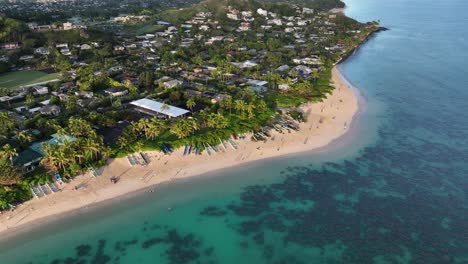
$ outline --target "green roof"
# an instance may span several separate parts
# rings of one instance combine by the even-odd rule
[[[40,160],[43,156],[43,155],[37,152],[30,148],[29,148],[24,151],[20,153],[19,154],[14,161],[14,164],[18,166],[23,166],[23,165],[31,162]]]
[[[48,140],[34,143],[27,149],[19,154],[17,158],[15,159],[14,163],[17,165],[23,166],[25,164],[35,161],[39,160],[46,155],[42,148],[42,144],[45,143],[52,145],[60,144],[66,141],[74,141],[75,139],[76,138],[70,136],[64,135],[60,136],[56,133],[51,136],[52,138]]]
[[[75,140],[75,138],[67,135],[64,135],[60,136],[56,133],[57,134],[53,134],[51,139],[45,141],[33,143],[30,147],[33,150],[37,152],[42,154],[44,157],[45,153],[42,148],[42,144],[45,143],[49,144],[50,145],[54,145],[63,143],[66,141],[70,142]]]

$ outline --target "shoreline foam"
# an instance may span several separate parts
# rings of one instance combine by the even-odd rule
[[[165,183],[178,179],[186,179],[256,161],[288,155],[311,151],[323,148],[349,131],[351,123],[359,109],[358,90],[345,79],[335,66],[332,72],[332,81],[335,87],[332,93],[322,102],[310,104],[305,104],[302,108],[308,115],[308,121],[301,124],[301,129],[296,132],[281,134],[273,131],[274,141],[270,137],[267,142],[251,142],[249,138],[235,142],[239,145],[237,152],[229,148],[214,155],[183,156],[183,148],[174,151],[169,157],[157,152],[149,152],[152,160],[147,167],[131,167],[126,158],[113,159],[103,168],[101,176],[96,178],[88,174],[78,176],[71,182],[63,186],[63,191],[43,198],[30,200],[18,206],[16,210],[0,214],[0,233],[3,238],[14,236],[18,232],[24,232],[39,225],[50,218],[73,212],[127,195],[145,190],[161,183]],[[118,184],[112,184],[108,178],[118,174],[121,178]],[[85,190],[73,190],[75,186],[82,183],[88,184]],[[152,177],[141,178],[151,171],[157,174]]]

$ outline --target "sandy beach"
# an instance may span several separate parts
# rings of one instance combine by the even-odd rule
[[[0,234],[9,235],[19,229],[40,223],[50,217],[88,206],[149,187],[163,182],[200,175],[205,173],[254,161],[289,154],[309,151],[325,146],[345,133],[358,110],[358,98],[353,89],[342,77],[336,66],[331,77],[336,90],[322,102],[302,106],[303,110],[308,116],[308,122],[300,124],[300,130],[282,134],[272,130],[272,137],[265,142],[252,142],[249,137],[243,140],[236,140],[238,147],[236,151],[228,146],[225,150],[221,145],[219,152],[210,156],[206,154],[183,156],[183,148],[176,150],[169,156],[159,152],[147,152],[151,158],[151,163],[145,167],[137,166],[131,166],[126,158],[122,158],[110,160],[107,165],[99,170],[102,176],[94,177],[90,173],[76,177],[72,182],[62,185],[62,191],[40,199],[33,199],[17,207],[14,211],[0,213]],[[110,182],[111,176],[119,176],[120,180],[116,185]],[[73,188],[78,185],[86,186],[78,191]]]

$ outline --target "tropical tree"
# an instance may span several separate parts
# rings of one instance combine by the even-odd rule
[[[28,131],[24,130],[19,132],[16,137],[19,142],[21,146],[26,146],[30,144],[33,140],[33,138],[32,134]]]
[[[186,103],[187,108],[189,108],[192,112],[193,108],[194,107],[196,106],[196,103],[194,99],[193,98],[189,98]]]
[[[75,137],[86,137],[90,135],[91,133],[95,132],[90,123],[84,119],[71,117],[68,124],[66,131],[67,132],[72,136]]]
[[[16,121],[12,115],[6,112],[0,112],[0,140],[5,139],[7,139],[12,132],[16,129],[17,122]]]
[[[9,144],[5,144],[0,152],[0,158],[2,158],[6,159],[10,161],[11,165],[13,165],[13,160],[15,156],[18,156],[17,150],[14,148]]]
[[[40,162],[46,166],[56,171],[60,170],[65,171],[68,165],[75,162],[75,160],[73,156],[75,153],[71,147],[69,142],[66,141],[62,144],[56,144],[52,145],[47,143],[42,143],[42,148],[45,153],[45,157]]]
[[[239,99],[234,101],[234,109],[238,111],[239,112],[243,113],[246,109],[245,108],[246,104],[243,100],[239,100]]]
[[[164,111],[168,111],[170,108],[170,106],[165,103],[164,102],[161,106],[161,110]]]
[[[248,114],[249,116],[249,118],[253,118],[254,116],[254,112],[255,108],[256,108],[254,104],[250,103],[249,103],[245,105],[245,110]]]
[[[220,113],[211,113],[206,116],[206,125],[207,127],[216,128],[225,128],[228,126],[229,122],[227,118]]]
[[[234,106],[234,100],[233,102],[232,96],[228,96],[226,99],[221,101],[220,103],[221,107],[226,108],[224,109],[229,109],[230,113],[231,113],[231,111]]]
[[[311,75],[311,76],[314,81],[314,84],[316,82],[319,77],[319,75],[318,70],[317,72],[316,70],[312,72]]]
[[[87,159],[91,159],[92,160],[93,158],[98,156],[98,155],[102,150],[102,144],[101,144],[94,138],[89,137],[81,140],[81,149],[82,149],[84,153],[84,157]]]
[[[174,134],[180,139],[185,138],[195,131],[199,129],[198,123],[193,119],[179,119],[175,122],[174,122],[170,130],[170,132]]]
[[[20,170],[17,168],[11,165],[9,161],[6,159],[0,159],[0,185],[11,185],[15,184],[20,180],[21,174]]]
[[[139,120],[137,124],[137,127],[139,131],[143,132],[143,133],[148,140],[148,136],[147,131],[150,123],[148,119],[144,118],[143,118]]]
[[[161,120],[154,117],[150,120],[150,121],[146,129],[145,136],[148,138],[153,140],[155,138],[160,135],[160,133],[164,130],[166,126],[165,122]]]

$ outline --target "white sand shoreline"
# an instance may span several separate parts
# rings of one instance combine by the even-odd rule
[[[261,142],[252,142],[248,139],[235,142],[240,146],[237,152],[229,148],[214,155],[183,156],[183,149],[179,149],[169,156],[165,156],[158,152],[151,152],[152,163],[145,167],[131,167],[126,158],[114,159],[105,166],[100,177],[95,178],[89,174],[76,177],[72,182],[65,185],[62,192],[56,193],[40,199],[33,199],[21,205],[14,211],[0,214],[0,237],[5,238],[24,232],[48,220],[72,213],[80,213],[83,209],[93,207],[145,190],[161,183],[168,183],[172,180],[194,178],[224,169],[247,164],[251,162],[322,149],[345,134],[350,129],[351,123],[359,109],[358,90],[347,81],[335,66],[332,75],[332,79],[336,88],[330,96],[322,102],[304,105],[304,111],[309,112],[308,123],[302,123],[300,131],[283,134],[273,132],[274,140],[270,139],[265,143]],[[81,183],[87,183],[87,189],[73,191],[73,187]],[[110,183],[109,178],[118,174],[121,178],[118,184]],[[152,177],[141,177],[157,173]]]

